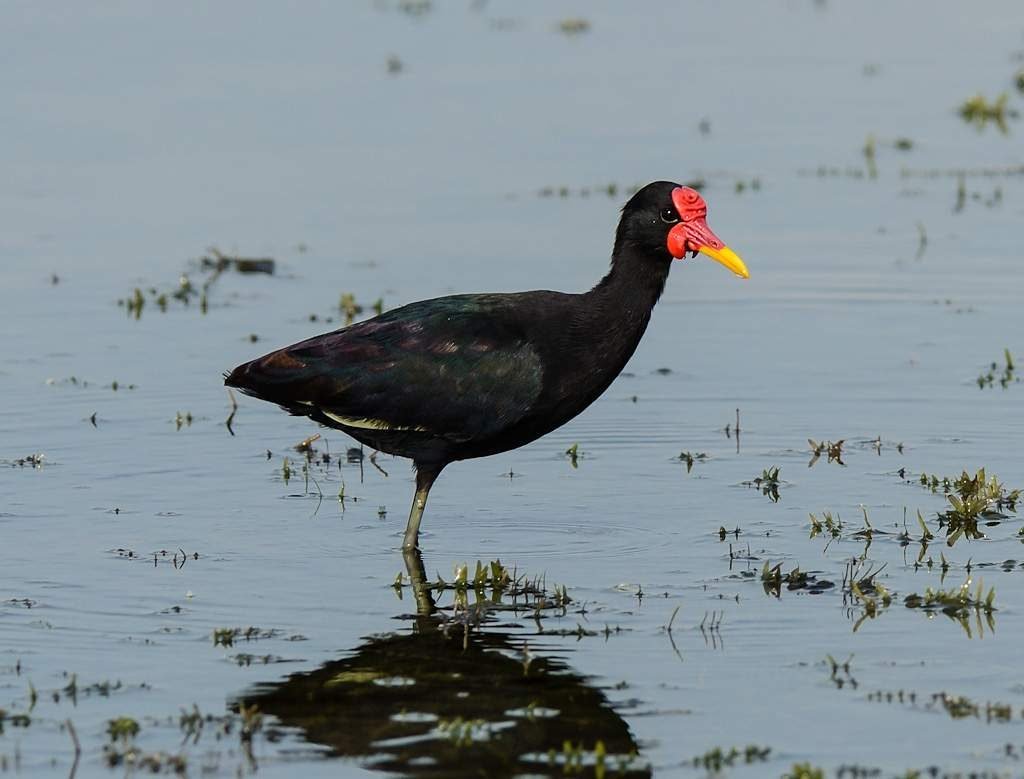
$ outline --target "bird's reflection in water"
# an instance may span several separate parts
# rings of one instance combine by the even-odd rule
[[[437,612],[418,552],[406,553],[406,565],[418,606],[411,630],[370,636],[346,659],[330,662],[311,672],[296,674],[282,682],[259,686],[239,701],[277,718],[283,726],[300,728],[306,740],[327,747],[332,756],[356,758],[369,768],[404,775],[444,777],[559,776],[563,775],[645,777],[651,776],[627,724],[602,693],[560,659],[545,655],[541,644],[529,642],[516,625],[490,627],[489,623],[470,629]],[[583,752],[566,751],[566,742]]]

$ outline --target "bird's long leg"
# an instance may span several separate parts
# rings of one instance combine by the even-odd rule
[[[427,586],[425,570],[421,555],[418,549],[404,549],[403,556],[417,606],[417,616],[422,617],[428,617],[434,613],[436,606],[430,590]]]
[[[419,528],[429,491],[444,465],[421,465],[417,464],[416,489],[403,541],[403,550],[412,550],[418,548],[418,538]]]

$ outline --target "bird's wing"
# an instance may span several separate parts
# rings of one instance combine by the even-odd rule
[[[226,379],[228,384],[296,411],[311,407],[343,425],[391,430],[415,430],[462,441],[488,437],[512,426],[529,412],[542,388],[542,365],[539,355],[512,318],[503,314],[502,296],[466,295],[413,303],[366,321],[289,346],[239,367]]]

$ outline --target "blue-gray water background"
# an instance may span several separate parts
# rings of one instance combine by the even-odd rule
[[[0,757],[14,774],[66,776],[73,761],[68,718],[84,746],[78,776],[105,775],[106,721],[123,714],[141,722],[140,749],[187,754],[190,773],[252,771],[236,739],[182,746],[177,714],[193,705],[221,717],[247,691],[358,653],[370,634],[409,633],[410,592],[399,602],[392,588],[413,481],[408,464],[389,458],[328,469],[307,492],[301,472],[284,484],[281,460],[316,427],[244,398],[229,436],[221,372],[264,351],[337,326],[340,294],[390,306],[456,291],[589,288],[605,270],[617,213],[631,186],[657,179],[704,180],[711,227],[746,259],[753,278],[743,283],[706,260],[677,263],[645,338],[623,377],[579,419],[523,450],[450,467],[432,493],[421,540],[427,572],[451,579],[454,564],[494,559],[566,586],[575,604],[546,628],[595,630],[597,637],[540,637],[531,617],[498,619],[514,650],[558,658],[605,696],[658,776],[702,775],[688,761],[716,746],[770,746],[769,763],[731,769],[735,775],[781,775],[793,762],[881,767],[886,775],[933,765],[1022,775],[1006,746],[1024,750],[1024,681],[1020,677],[1024,557],[1016,516],[948,549],[934,520],[947,501],[902,479],[986,467],[1011,487],[1024,486],[1022,385],[980,390],[975,380],[1008,348],[1023,360],[1021,122],[979,128],[961,121],[956,107],[977,93],[1024,107],[1013,77],[1023,67],[1024,21],[1017,4],[778,2],[435,3],[423,14],[406,2],[4,4],[0,9],[0,477],[0,710],[31,713],[31,726],[3,728]],[[373,769],[373,754],[329,760],[295,728],[278,741],[255,736],[258,776],[352,776]],[[903,607],[904,596],[940,586],[940,552],[950,564],[943,587],[980,579],[996,589],[995,629]],[[206,278],[195,262],[211,248],[278,260],[274,277],[226,273],[211,286],[207,313],[173,300],[164,314],[147,293]],[[894,599],[872,619],[840,586],[846,561],[864,555],[862,505],[878,531],[866,555]],[[759,580],[764,562],[815,572],[835,588],[767,594]],[[254,626],[279,633],[240,647],[213,646],[214,629]],[[915,540],[919,509],[938,536],[916,567],[920,544],[900,545],[905,510]],[[811,538],[808,514],[830,511],[848,524],[842,539]],[[845,440],[844,464],[809,461],[807,440]],[[784,481],[778,504],[743,483],[775,465]],[[74,674],[80,686],[122,681],[112,694],[53,699]],[[968,696],[983,713],[954,719],[932,695]],[[825,657],[850,657],[856,685],[837,686]],[[138,321],[117,304],[138,288],[150,299]],[[986,722],[986,703],[1010,704],[1010,722]],[[741,446],[722,432],[741,409]],[[353,442],[320,430],[335,455]],[[723,614],[712,636],[698,627],[710,612]],[[708,454],[687,474],[680,452]],[[180,550],[191,556],[183,568],[158,554]],[[587,30],[566,35],[560,23],[584,18]],[[916,704],[884,701],[899,690],[916,693]],[[286,662],[239,664],[239,652]],[[576,442],[583,453],[575,470],[563,452]],[[16,463],[31,452],[45,455],[41,468]]]

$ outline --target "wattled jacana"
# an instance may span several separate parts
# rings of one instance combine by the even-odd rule
[[[362,322],[280,349],[236,368],[224,379],[227,385],[344,432],[369,447],[412,459],[416,469],[416,490],[402,546],[408,551],[417,547],[419,525],[430,488],[444,467],[454,461],[495,454],[522,446],[565,424],[592,403],[616,378],[637,347],[665,284],[672,260],[703,252],[743,278],[750,277],[744,263],[706,226],[706,202],[696,190],[669,182],[654,182],[639,190],[624,206],[616,234],[609,272],[591,291],[578,295],[543,290],[511,294],[463,294],[411,303]]]

